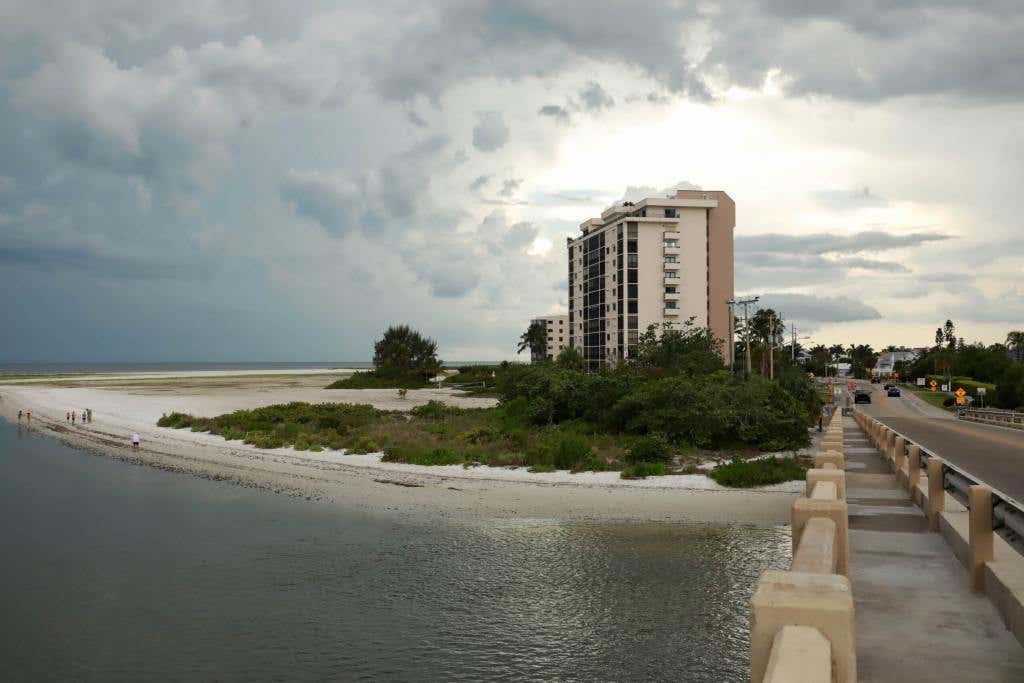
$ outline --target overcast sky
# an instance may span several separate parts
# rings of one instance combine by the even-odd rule
[[[736,292],[760,295],[819,343],[925,344],[948,317],[967,340],[1001,341],[1008,329],[1024,327],[1024,40],[1024,8],[1018,0],[979,2],[765,1],[644,3],[550,2],[285,2],[262,0],[33,2],[0,0],[0,289],[4,294],[0,360],[366,360],[374,338],[388,323],[409,322],[439,340],[443,358],[454,360],[509,358],[530,317],[566,308],[565,237],[614,201],[684,186],[726,190],[737,202]]]

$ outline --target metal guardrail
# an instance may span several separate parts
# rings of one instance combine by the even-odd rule
[[[897,436],[903,438],[907,447],[914,445],[920,447],[920,469],[927,470],[927,461],[934,456],[942,463],[943,485],[944,490],[949,492],[966,508],[970,510],[968,490],[971,485],[983,485],[991,490],[993,511],[992,518],[994,532],[1004,528],[1014,532],[1021,542],[1010,544],[1024,556],[1024,503],[955,465],[936,453],[928,450],[909,437],[883,422],[865,413],[865,417],[878,421]]]

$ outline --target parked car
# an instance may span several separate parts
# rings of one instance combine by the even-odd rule
[[[873,376],[870,381],[873,384],[881,383],[881,381],[880,377],[874,376]]]
[[[854,404],[864,403],[871,404],[871,392],[865,389],[859,389],[854,392]]]
[[[889,397],[901,397],[901,392],[899,388],[895,386],[891,386],[888,388],[887,395]]]

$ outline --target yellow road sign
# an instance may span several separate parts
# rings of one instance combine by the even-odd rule
[[[933,380],[930,381],[929,385],[931,389],[934,393],[937,389],[938,384],[937,381],[933,379]]]
[[[954,392],[957,397],[959,398],[963,398],[966,394],[967,392],[961,387]]]

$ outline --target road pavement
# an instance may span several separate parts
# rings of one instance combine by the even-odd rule
[[[887,397],[881,386],[859,383],[859,387],[869,387],[872,391],[872,404],[858,404],[860,409],[949,463],[1014,499],[1019,503],[1024,503],[1024,431],[961,421],[951,414],[928,404],[908,391],[903,391],[901,397]]]

